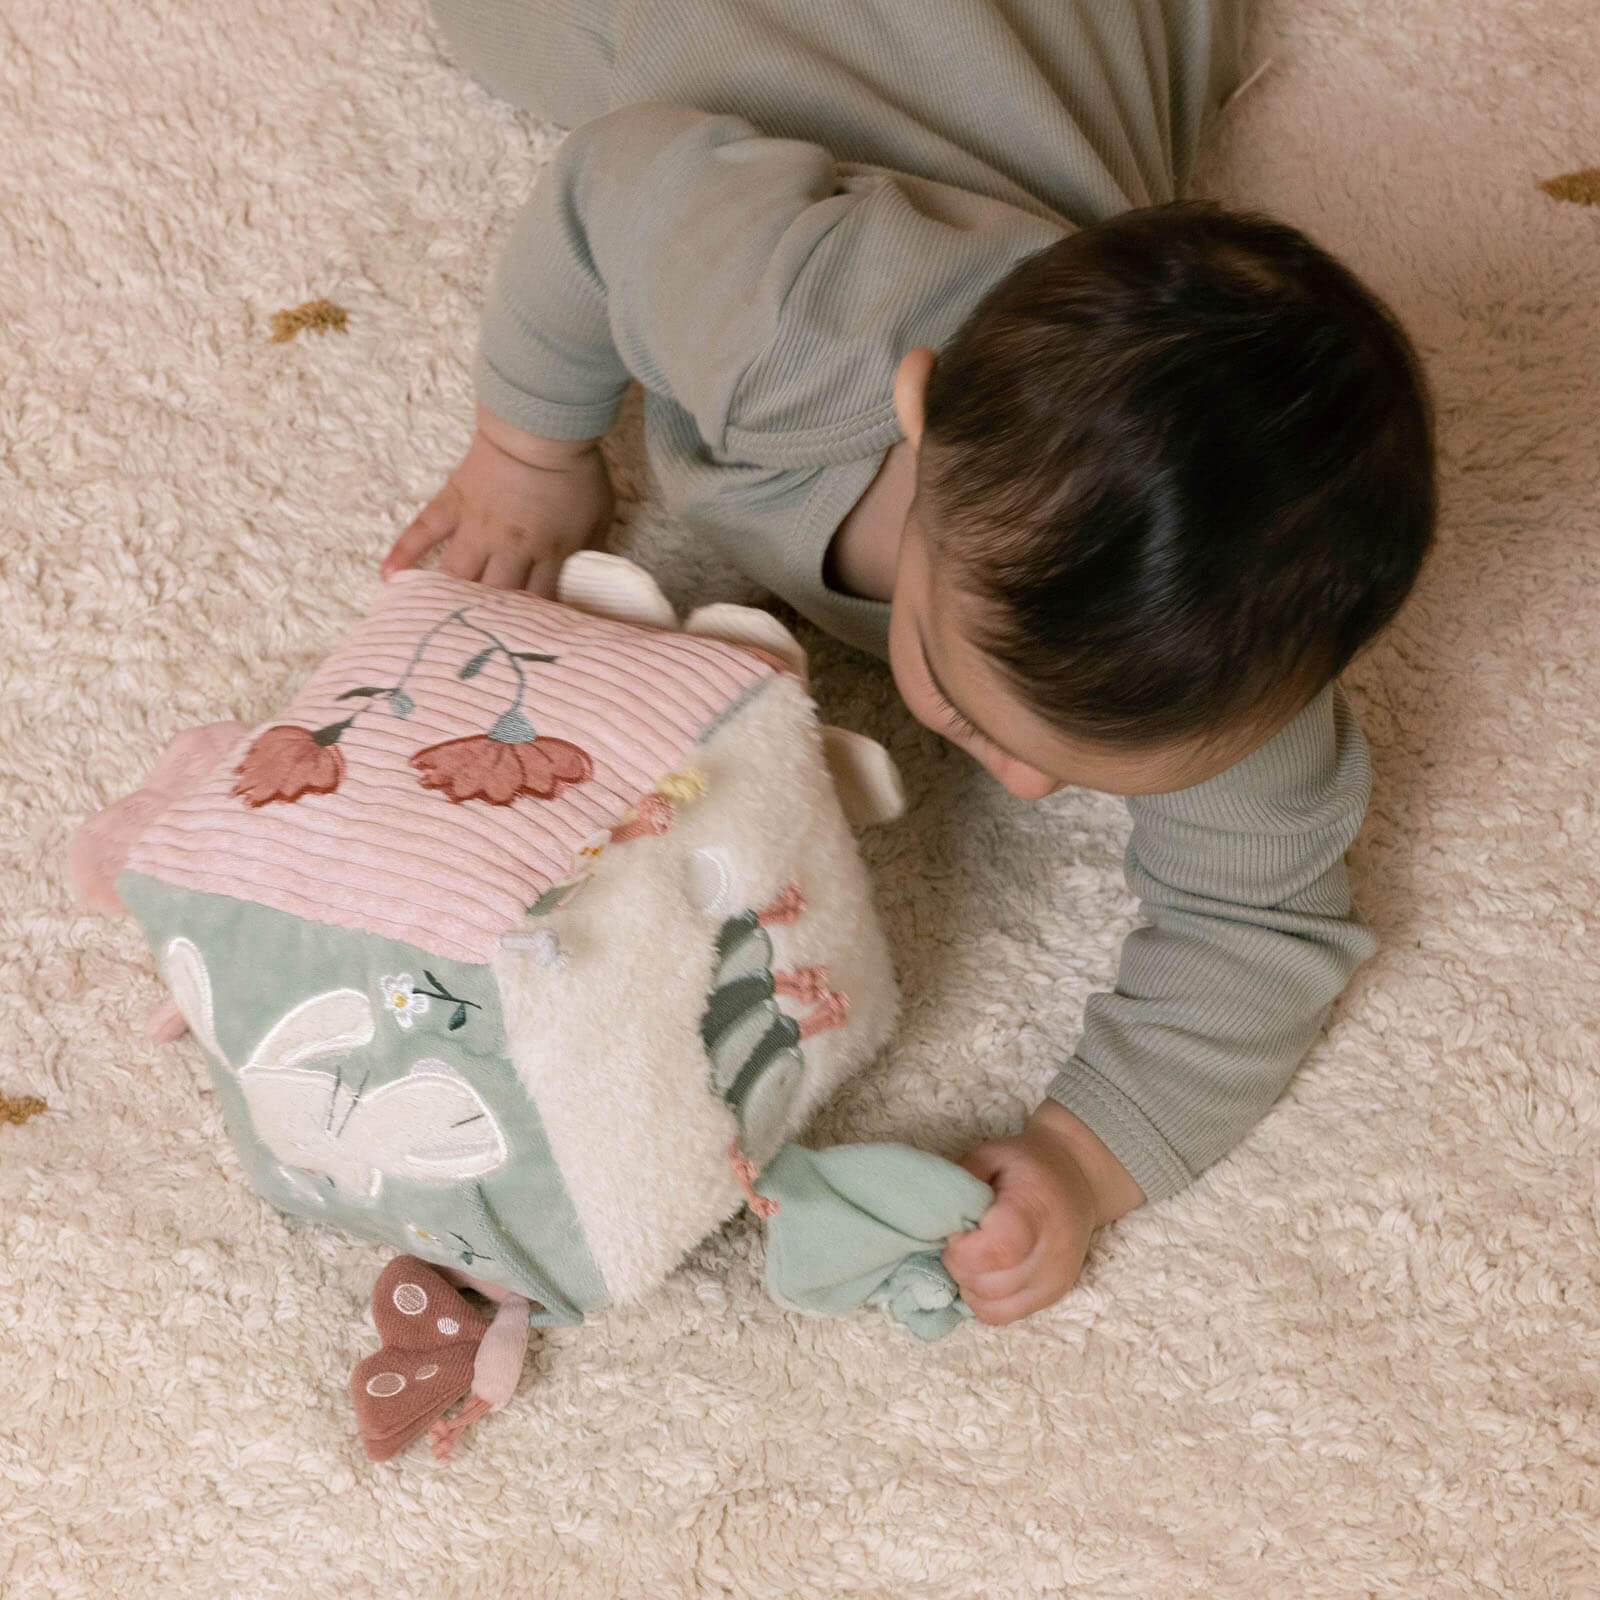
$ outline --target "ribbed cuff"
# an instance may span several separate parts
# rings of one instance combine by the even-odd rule
[[[511,383],[481,357],[475,365],[475,388],[477,398],[486,409],[511,426],[540,437],[563,441],[599,438],[608,431],[621,406],[623,391],[605,400],[584,404],[566,404],[545,400],[528,394]]]
[[[1135,1102],[1081,1058],[1076,1055],[1051,1083],[1047,1095],[1077,1116],[1095,1133],[1136,1181],[1150,1203],[1165,1198],[1190,1185],[1194,1177],[1175,1150]]]

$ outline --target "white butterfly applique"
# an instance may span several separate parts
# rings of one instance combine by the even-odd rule
[[[370,999],[358,989],[342,988],[309,998],[278,1019],[236,1073],[257,1135],[285,1169],[283,1175],[303,1197],[323,1199],[305,1173],[326,1177],[344,1197],[366,1203],[377,1200],[385,1175],[438,1185],[480,1176],[501,1166],[509,1155],[504,1135],[479,1094],[456,1069],[436,1057],[418,1060],[404,1077],[368,1089],[371,1066],[362,1064],[358,1055],[375,1037],[375,1013]],[[179,1008],[196,1037],[216,1058],[232,1066],[217,1044],[209,973],[198,948],[184,937],[167,945],[162,969]],[[334,1072],[308,1069],[302,1062],[339,1056]]]

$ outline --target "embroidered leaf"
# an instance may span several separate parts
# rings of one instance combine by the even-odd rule
[[[411,697],[400,690],[395,690],[390,697],[390,708],[395,715],[403,719],[409,718],[415,708],[415,704]]]
[[[535,729],[519,709],[512,707],[502,714],[489,731],[490,738],[503,743],[523,743],[533,740],[536,736]]]
[[[451,998],[440,981],[431,971],[424,969],[424,977],[439,993],[440,998]]]
[[[457,1004],[457,1006],[448,1023],[448,1029],[453,1032],[464,1026],[467,1019],[465,1003]]]
[[[354,719],[353,717],[340,722],[328,725],[311,733],[314,745],[325,748],[338,743],[344,731],[350,726]]]
[[[1600,206],[1600,167],[1592,167],[1558,176],[1540,183],[1539,188],[1557,200],[1579,204]]]
[[[549,663],[557,661],[558,657],[554,655],[529,651],[515,651],[510,653],[517,659],[527,661]]]
[[[354,687],[334,697],[339,701],[357,697],[373,697],[386,692],[382,687]]]
[[[540,917],[548,914],[554,910],[566,896],[573,885],[561,883],[545,890],[532,904],[525,908],[525,915],[532,917]]]
[[[459,680],[468,680],[478,675],[483,669],[495,652],[497,646],[490,645],[483,648],[460,668],[458,675]]]

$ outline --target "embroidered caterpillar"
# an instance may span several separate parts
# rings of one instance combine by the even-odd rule
[[[828,986],[825,967],[813,966],[778,972],[769,926],[793,924],[806,910],[798,885],[791,882],[770,904],[727,918],[716,939],[712,987],[701,1023],[701,1036],[708,1056],[711,1087],[734,1111],[740,1131],[739,1154],[760,1166],[771,1154],[804,1075],[801,1042],[823,1031],[844,1025],[849,998]],[[817,1008],[798,1020],[777,1005],[779,994]]]

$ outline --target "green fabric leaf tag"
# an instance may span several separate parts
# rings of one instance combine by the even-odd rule
[[[767,1287],[778,1304],[830,1314],[844,1314],[866,1303],[882,1304],[907,1327],[926,1341],[941,1338],[970,1314],[938,1257],[946,1238],[976,1225],[995,1197],[990,1187],[956,1164],[898,1143],[843,1145],[815,1152],[787,1143],[765,1167],[754,1187],[778,1206],[767,1224]]]

